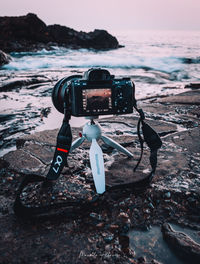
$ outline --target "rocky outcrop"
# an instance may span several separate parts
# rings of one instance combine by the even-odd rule
[[[19,51],[32,51],[37,50],[43,48],[49,48],[54,45],[62,46],[72,48],[92,48],[100,50],[110,49],[114,49],[120,47],[117,39],[104,30],[95,30],[92,32],[87,33],[85,32],[79,32],[65,26],[57,25],[50,25],[48,26],[40,19],[34,14],[30,13],[25,16],[13,17],[0,17],[0,48],[6,52]]]
[[[4,65],[5,64],[10,63],[8,62],[12,59],[11,58],[8,54],[4,53],[1,49],[0,52],[0,66]]]
[[[174,231],[171,226],[167,223],[164,223],[162,227],[162,231],[164,239],[166,240],[170,247],[174,249],[176,253],[177,253],[184,258],[186,258],[192,262],[189,263],[199,263],[200,259],[200,244],[198,244],[188,236],[185,233],[179,232]]]

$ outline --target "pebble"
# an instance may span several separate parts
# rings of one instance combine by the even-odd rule
[[[7,177],[8,182],[9,181],[13,181],[13,177]]]
[[[144,212],[148,214],[150,214],[150,210],[149,209],[145,209]]]
[[[113,231],[118,229],[119,227],[119,225],[111,224],[109,227],[110,230],[114,230]]]
[[[102,219],[102,216],[96,213],[92,212],[91,214],[90,212],[90,217],[99,221],[103,220]]]
[[[99,223],[95,226],[99,228],[100,228],[104,227],[104,223],[102,222]]]
[[[112,248],[112,246],[110,245],[106,245],[105,247],[105,251],[110,252]]]
[[[119,203],[119,206],[125,206],[125,202],[123,201]]]
[[[108,234],[110,235],[106,235],[104,238],[104,241],[107,243],[111,243],[112,239],[113,241],[114,235],[112,234]]]
[[[170,197],[171,199],[171,194],[172,193],[168,192],[164,194],[164,197],[169,199]]]
[[[128,214],[124,212],[121,212],[118,216],[118,218],[122,218],[127,219],[129,218]]]
[[[153,209],[154,209],[154,205],[151,203],[149,203],[149,207]]]

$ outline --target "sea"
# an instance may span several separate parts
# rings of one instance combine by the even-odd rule
[[[99,67],[104,68],[117,77],[131,77],[135,84],[136,90],[136,98],[138,101],[159,96],[179,93],[187,90],[188,85],[200,82],[200,31],[110,31],[112,35],[116,36],[120,44],[124,46],[118,49],[106,51],[99,51],[84,49],[77,50],[60,47],[54,47],[50,50],[43,49],[36,52],[11,52],[12,60],[9,64],[0,67],[0,156],[15,148],[16,138],[21,137],[27,134],[48,129],[54,129],[60,127],[62,121],[63,115],[56,110],[52,103],[51,96],[52,89],[57,81],[62,78],[76,74],[82,75],[88,68]],[[72,117],[71,121],[71,125],[75,127],[82,126],[85,122],[84,118],[78,118]],[[41,79],[40,83],[33,85],[30,80],[35,79]],[[2,88],[11,84],[11,89],[6,90]],[[20,87],[17,85],[17,81],[25,84]],[[16,88],[12,86],[16,82]],[[42,116],[41,113],[47,113]]]

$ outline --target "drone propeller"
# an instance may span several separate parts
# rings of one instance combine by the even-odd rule
[[[93,177],[97,193],[101,194],[105,192],[105,175],[104,166],[103,153],[101,149],[96,140],[97,139],[92,139],[92,142],[89,153],[90,157],[90,161]]]

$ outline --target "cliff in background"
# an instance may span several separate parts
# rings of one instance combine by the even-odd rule
[[[50,25],[48,26],[40,19],[34,14],[30,13],[25,16],[13,17],[0,17],[0,49],[6,52],[10,52],[17,51],[15,52],[28,51],[35,51],[42,48],[50,49],[52,45],[53,46],[61,46],[74,49],[83,48],[91,48],[101,50],[115,49],[120,47],[117,39],[104,30],[99,30],[95,29],[93,32],[86,33],[81,31],[79,32],[65,26],[57,25]]]

